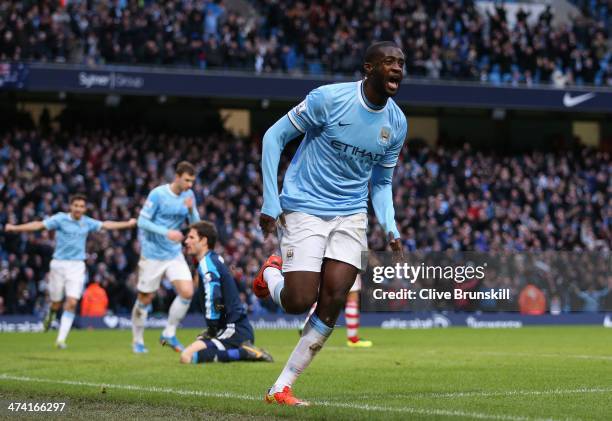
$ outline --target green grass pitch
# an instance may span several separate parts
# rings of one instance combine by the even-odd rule
[[[147,330],[148,355],[131,354],[129,331],[72,331],[69,338],[69,348],[60,352],[52,347],[55,334],[0,333],[0,401],[4,407],[10,401],[68,401],[62,418],[153,419],[181,418],[252,419],[296,418],[303,419],[338,419],[509,420],[612,420],[612,330],[599,327],[532,327],[519,329],[496,329],[476,330],[459,328],[403,331],[362,328],[361,334],[375,342],[372,349],[350,349],[345,347],[345,329],[337,329],[319,355],[294,386],[295,395],[312,401],[313,407],[290,408],[267,405],[262,401],[264,393],[277,377],[298,338],[296,331],[257,331],[257,344],[269,350],[275,358],[275,363],[247,363],[179,365],[177,354],[156,344],[159,331]],[[180,330],[178,337],[186,343],[195,337],[196,330]],[[4,408],[0,408],[0,418],[12,415]]]

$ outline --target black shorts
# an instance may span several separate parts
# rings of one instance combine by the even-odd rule
[[[235,323],[229,323],[224,329],[219,331],[214,339],[205,340],[206,345],[214,344],[217,349],[219,344],[220,342],[225,349],[237,348],[246,341],[254,342],[254,336],[253,329],[246,317],[240,319]]]

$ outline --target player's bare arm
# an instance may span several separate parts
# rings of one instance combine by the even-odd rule
[[[260,216],[259,225],[263,232],[265,237],[275,232],[276,220],[276,219],[268,215],[262,213]]]
[[[167,238],[172,241],[177,242],[179,243],[183,241],[184,237],[182,233],[180,231],[176,230],[169,230],[167,234]]]
[[[33,232],[40,231],[46,229],[45,224],[41,221],[34,221],[32,222],[17,225],[11,224],[5,224],[5,232]]]
[[[276,232],[276,228],[277,222],[282,226],[286,226],[284,214],[280,214],[277,219],[270,216],[262,213],[260,216],[260,221],[259,223],[265,237]]]
[[[136,226],[137,222],[135,218],[132,218],[127,221],[104,221],[102,224],[102,228],[108,230],[117,230],[128,229],[132,228]]]

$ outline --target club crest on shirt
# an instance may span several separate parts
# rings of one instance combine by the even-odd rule
[[[294,108],[294,111],[296,115],[299,115],[306,110],[307,105],[307,101],[306,99],[304,100]]]
[[[389,127],[383,126],[380,133],[379,138],[380,143],[384,145],[388,144],[390,140],[391,136],[391,130]]]
[[[286,260],[292,260],[294,253],[294,252],[293,248],[289,248],[286,253]]]

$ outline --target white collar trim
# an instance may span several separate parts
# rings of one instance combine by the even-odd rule
[[[387,102],[383,108],[379,109],[374,109],[367,105],[364,98],[363,99],[362,88],[363,80],[362,80],[357,83],[357,94],[361,104],[367,111],[374,113],[379,113],[384,112],[386,108],[389,101],[389,99],[388,98]]]
[[[179,197],[179,195],[178,195],[172,191],[171,186],[170,188],[170,183],[169,183],[166,185],[169,192],[169,193],[175,197]]]

